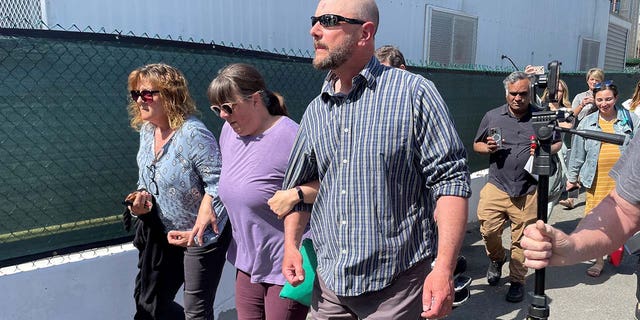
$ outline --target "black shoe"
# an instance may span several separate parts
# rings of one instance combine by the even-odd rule
[[[487,281],[490,286],[494,286],[498,284],[500,280],[502,271],[502,266],[504,263],[504,261],[490,261],[490,263],[488,267],[487,274],[486,273]]]
[[[454,279],[454,291],[456,292],[460,291],[465,288],[469,287],[469,286],[472,281],[471,277],[469,277],[464,275],[460,275],[455,278]]]
[[[506,300],[509,302],[514,302],[512,303],[521,302],[524,298],[524,286],[522,283],[516,282],[510,282],[510,287],[506,296]]]
[[[454,300],[452,305],[453,309],[461,305],[467,301],[470,296],[470,291],[468,287],[463,287],[460,291],[456,291],[454,296]]]

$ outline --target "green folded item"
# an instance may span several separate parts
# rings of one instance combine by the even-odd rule
[[[314,281],[316,276],[317,258],[311,239],[305,239],[302,243],[300,250],[303,262],[303,267],[305,274],[305,278],[303,282],[297,286],[293,286],[288,282],[286,282],[280,293],[280,297],[294,300],[309,307],[310,307]]]

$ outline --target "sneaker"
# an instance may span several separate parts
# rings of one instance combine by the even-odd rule
[[[471,277],[469,277],[464,275],[460,275],[455,278],[454,279],[454,291],[457,292],[462,290],[465,288],[469,287],[469,286],[472,281]]]
[[[454,308],[455,308],[461,305],[467,301],[470,296],[470,291],[468,287],[466,287],[461,290],[455,292],[454,299],[452,306]]]
[[[502,265],[504,264],[504,260],[502,261],[490,261],[487,271],[486,277],[487,281],[490,286],[496,286],[499,282],[501,278],[502,272]]]
[[[467,267],[467,262],[465,257],[461,255],[460,254],[457,258],[456,264],[454,272],[454,278],[456,277],[465,271],[466,271]]]
[[[510,287],[506,296],[506,300],[513,303],[520,302],[524,299],[524,285],[521,283],[512,281],[511,283],[510,281]]]

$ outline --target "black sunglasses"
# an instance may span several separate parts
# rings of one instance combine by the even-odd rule
[[[313,16],[311,18],[311,24],[312,28],[318,21],[324,27],[332,27],[336,26],[341,22],[345,22],[349,24],[357,24],[361,25],[365,23],[365,21],[350,18],[346,18],[342,16],[333,14],[325,14],[317,17]]]
[[[130,93],[133,100],[133,101],[137,101],[139,97],[141,97],[143,101],[143,102],[148,103],[153,101],[153,94],[159,93],[161,91],[157,90],[141,90],[143,91],[137,90],[131,90]]]

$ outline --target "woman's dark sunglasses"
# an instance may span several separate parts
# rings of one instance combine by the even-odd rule
[[[155,90],[151,90],[153,91],[147,90],[141,90],[143,91],[135,90],[131,90],[130,93],[133,100],[133,101],[137,101],[139,97],[141,97],[143,101],[143,102],[148,103],[153,101],[153,94],[159,93],[161,91]]]
[[[349,24],[357,24],[361,25],[366,22],[361,20],[356,19],[346,18],[342,16],[333,14],[325,14],[317,17],[313,16],[311,18],[311,24],[312,28],[318,21],[324,27],[332,27],[336,26],[341,22],[345,22]]]

